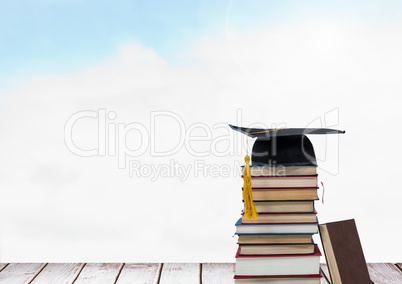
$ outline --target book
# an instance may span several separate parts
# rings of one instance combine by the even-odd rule
[[[306,175],[302,176],[251,176],[251,184],[252,188],[282,188],[317,187],[317,175]]]
[[[243,216],[242,217],[242,223],[245,224],[269,223],[311,223],[316,222],[316,212],[312,212],[314,213],[259,213],[257,218],[253,219],[249,219]]]
[[[242,224],[242,217],[235,223],[236,229],[236,235],[247,234],[314,234],[318,232],[318,223],[317,219],[314,223],[299,223],[277,224]]]
[[[250,166],[251,175],[254,176],[287,176],[310,175],[316,175],[317,173],[317,167],[315,166],[287,166],[289,167],[281,166],[266,166],[268,165],[261,166],[257,166],[251,165],[253,166]]]
[[[264,283],[281,284],[319,284],[321,280],[321,274],[313,274],[311,275],[279,275],[267,276],[269,275],[261,276],[242,276],[236,275],[234,276],[235,284],[252,284],[256,283],[260,284]]]
[[[319,274],[320,264],[319,266],[319,261],[321,254],[317,245],[314,245],[314,253],[310,254],[299,254],[277,255],[256,255],[250,256],[240,255],[240,247],[236,254],[235,272],[237,276],[245,275],[296,275],[315,274]]]
[[[240,249],[239,255],[267,255],[290,254],[309,254],[314,253],[314,246],[313,242],[308,244],[281,244],[261,245],[255,244],[239,245]]]
[[[254,201],[272,201],[276,200],[281,201],[285,201],[300,200],[298,201],[307,200],[318,200],[317,187],[311,188],[253,188],[253,193],[252,191]]]
[[[314,200],[309,200],[305,201],[255,201],[254,203],[257,213],[280,213],[284,212],[295,213],[310,213],[314,212]]]
[[[312,243],[312,234],[248,234],[244,235],[243,233],[238,236],[238,244],[308,244]]]
[[[352,284],[356,283],[363,284],[369,284],[373,283],[370,279],[368,270],[354,219],[328,223],[319,225],[320,235],[329,272],[332,284]]]

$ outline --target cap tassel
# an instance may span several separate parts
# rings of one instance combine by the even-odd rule
[[[243,171],[243,182],[244,180],[243,189],[243,197],[245,210],[243,215],[245,218],[252,219],[256,219],[258,216],[253,200],[251,182],[251,173],[249,164],[250,160],[250,159],[249,155],[245,155],[245,165]]]

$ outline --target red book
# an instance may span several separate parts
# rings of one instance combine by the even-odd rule
[[[242,276],[236,275],[234,276],[235,284],[240,284],[265,283],[286,284],[320,284],[321,274],[311,274],[309,275],[273,275],[251,276]]]

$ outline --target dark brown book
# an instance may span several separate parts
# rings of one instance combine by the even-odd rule
[[[374,283],[370,279],[368,270],[354,219],[347,220],[323,224],[319,224],[320,235],[331,279],[331,284],[370,284]]]

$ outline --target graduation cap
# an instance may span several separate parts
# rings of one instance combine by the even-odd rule
[[[258,166],[268,165],[269,166],[317,166],[315,154],[313,146],[311,142],[306,135],[313,134],[342,134],[346,131],[324,128],[284,128],[274,129],[252,128],[247,128],[230,125],[229,126],[234,130],[253,138],[257,138],[253,146],[251,160],[253,165]],[[247,218],[256,218],[258,215],[254,207],[251,188],[251,177],[249,165],[250,159],[247,153],[245,160],[245,166],[243,170],[243,177],[244,181],[243,192],[243,197],[245,204],[245,209],[244,216]]]
[[[253,138],[257,138],[252,149],[252,155],[251,160],[253,165],[258,166],[268,165],[271,166],[316,166],[317,164],[313,145],[306,135],[313,134],[342,134],[346,131],[324,128],[285,128],[273,129],[247,128],[230,125],[229,126],[234,130]]]

